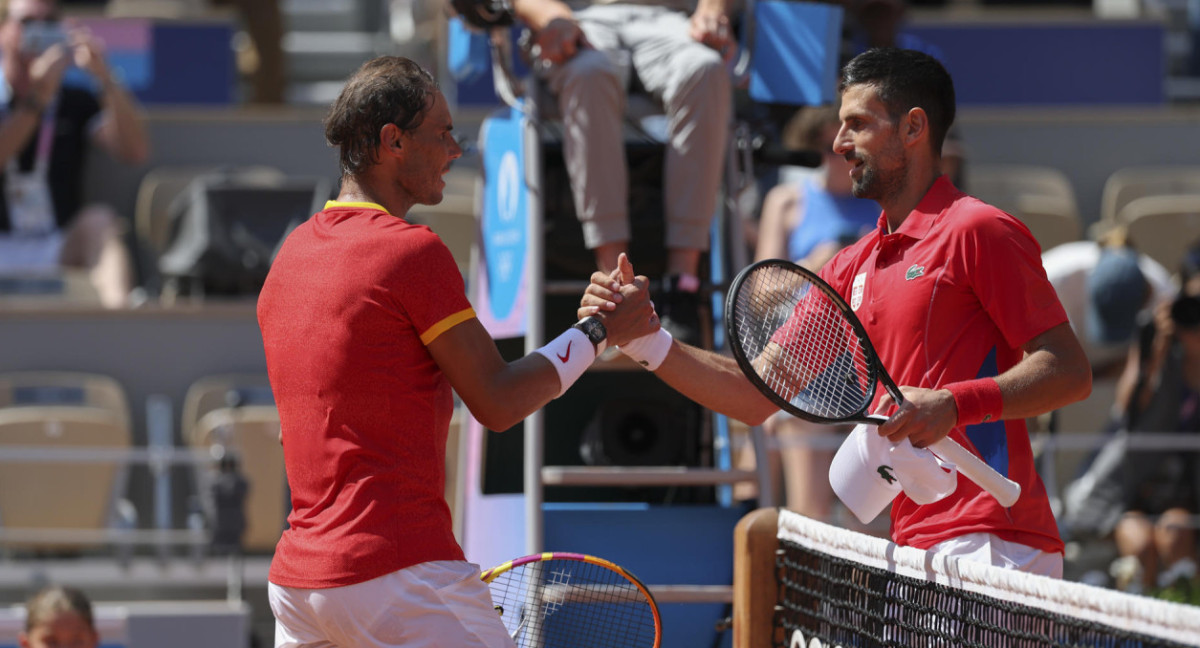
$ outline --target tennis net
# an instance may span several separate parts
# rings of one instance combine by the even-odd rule
[[[1200,608],[1121,593],[1088,585],[1058,580],[941,556],[813,521],[788,511],[765,509],[750,514],[738,527],[735,585],[735,645],[797,648],[870,647],[1036,647],[1051,646],[1125,648],[1200,646]]]

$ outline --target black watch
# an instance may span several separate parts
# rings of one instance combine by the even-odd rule
[[[590,316],[579,321],[571,326],[583,332],[593,344],[597,355],[603,352],[606,346],[607,331],[602,321],[598,317]]]

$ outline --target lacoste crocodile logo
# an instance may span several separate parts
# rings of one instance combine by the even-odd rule
[[[909,281],[919,277],[923,276],[925,272],[925,267],[914,264],[906,271],[905,279]]]
[[[890,466],[882,465],[877,468],[877,471],[881,477],[889,484],[895,483],[896,479],[891,472],[893,470]]]

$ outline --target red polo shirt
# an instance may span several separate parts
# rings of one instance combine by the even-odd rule
[[[1023,344],[1068,319],[1040,263],[1040,248],[1027,227],[1014,217],[959,191],[945,177],[939,178],[897,231],[889,235],[886,220],[881,216],[878,229],[839,253],[822,269],[822,277],[844,296],[863,323],[885,367],[898,385],[936,389],[955,382],[999,375],[1021,360]],[[956,493],[931,505],[919,506],[902,494],[893,502],[891,536],[898,544],[926,548],[955,537],[979,531],[1050,552],[1061,552],[1063,547],[1044,487],[1036,471],[1024,419],[996,421],[954,429],[950,436],[1022,487],[1021,498],[1007,510],[967,478],[959,479]]]
[[[279,412],[292,511],[271,563],[269,580],[280,586],[316,589],[356,584],[424,561],[464,559],[453,535],[450,510],[444,498],[446,441],[453,408],[452,388],[425,345],[457,324],[475,317],[451,252],[427,226],[411,224],[375,204],[332,202],[289,235],[274,261],[257,303],[269,377]]]

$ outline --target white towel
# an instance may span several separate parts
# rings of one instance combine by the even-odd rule
[[[942,460],[926,449],[914,448],[906,438],[896,445],[878,434],[875,426],[857,425],[840,447],[830,466],[829,479],[834,492],[861,522],[869,523],[902,491],[917,504],[930,504],[948,496],[957,487],[957,470],[954,464]]]

